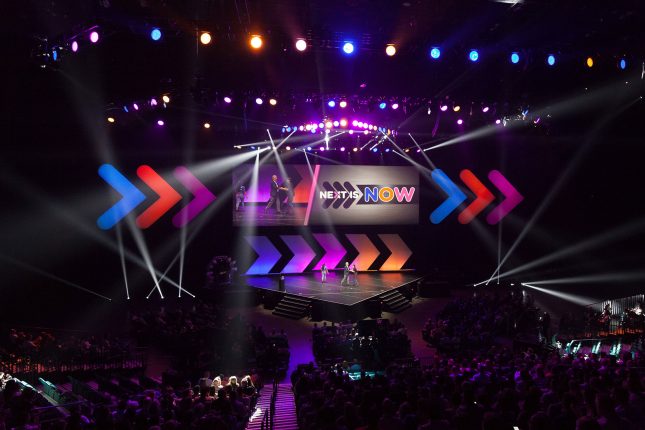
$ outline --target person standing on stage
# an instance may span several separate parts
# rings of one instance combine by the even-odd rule
[[[341,282],[341,286],[346,286],[348,281],[349,271],[350,271],[348,262],[345,262],[344,268],[343,271],[343,277]]]
[[[240,186],[235,196],[235,211],[239,211],[241,206],[243,209],[245,205],[246,194],[246,191],[245,186]]]
[[[352,276],[352,281],[349,283],[353,286],[358,286],[357,269],[355,264],[353,264],[350,269],[350,272]]]
[[[293,211],[293,207],[294,193],[293,186],[291,180],[291,178],[287,178],[285,182],[282,185],[280,189],[285,191],[287,196],[285,206],[286,204],[285,211],[286,213],[290,213]]]
[[[326,281],[327,273],[328,273],[328,269],[325,263],[324,262],[321,268],[321,281],[323,285]]]
[[[270,207],[271,208],[275,203],[276,207],[276,213],[281,215],[281,203],[279,197],[279,193],[280,187],[277,182],[277,176],[273,174],[272,179],[270,187],[270,198],[267,205],[264,210],[265,215]]]

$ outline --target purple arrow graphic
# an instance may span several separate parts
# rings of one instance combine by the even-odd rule
[[[500,221],[513,209],[521,202],[524,198],[510,182],[497,170],[494,170],[489,173],[488,178],[505,196],[505,200],[490,212],[487,217],[487,222],[492,225],[496,224]]]
[[[302,273],[315,257],[315,253],[301,235],[282,235],[281,238],[293,253],[294,257],[289,261],[282,271],[284,273]]]
[[[187,224],[207,207],[212,202],[216,199],[216,196],[210,191],[184,166],[179,166],[174,171],[175,177],[195,196],[193,200],[176,214],[172,220],[175,227],[182,227]]]
[[[266,236],[244,236],[245,239],[259,256],[246,272],[247,275],[262,274],[268,274],[273,267],[281,257],[280,253]]]
[[[336,268],[346,253],[345,249],[333,234],[329,233],[321,233],[319,234],[314,234],[314,237],[325,251],[325,253],[321,259],[316,265],[313,270],[320,270],[324,262],[329,270]]]

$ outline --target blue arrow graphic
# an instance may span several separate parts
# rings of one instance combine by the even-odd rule
[[[100,216],[97,221],[97,225],[104,230],[110,229],[130,212],[134,209],[147,197],[138,189],[124,176],[115,168],[109,164],[105,164],[99,167],[98,175],[110,185],[124,197],[111,207]]]
[[[257,259],[249,268],[246,273],[247,275],[262,274],[266,274],[270,272],[273,267],[281,257],[280,253],[266,236],[245,236],[245,240],[248,242],[258,255]]]
[[[441,222],[464,201],[465,201],[467,197],[455,183],[449,179],[443,171],[439,169],[434,169],[431,174],[432,178],[442,189],[448,196],[446,200],[430,214],[430,219],[433,224],[437,224]]]

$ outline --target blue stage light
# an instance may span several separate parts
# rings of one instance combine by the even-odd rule
[[[57,49],[53,49],[52,53],[52,57],[53,61],[57,61],[58,59],[58,51]]]
[[[355,48],[353,43],[351,42],[345,42],[342,48],[345,54],[349,54],[348,55],[353,53]]]
[[[478,51],[476,50],[471,50],[469,53],[469,60],[473,62],[474,62],[478,61],[479,57]]]
[[[625,70],[627,66],[627,63],[625,58],[622,58],[619,63],[619,66],[621,70]]]
[[[381,102],[379,105],[380,110],[381,109],[385,109],[387,105],[386,104],[385,102]]]
[[[547,64],[550,66],[554,66],[556,61],[555,55],[551,54],[547,56]]]
[[[153,28],[150,34],[150,36],[153,41],[157,41],[161,39],[162,35],[162,33],[160,29],[158,28]]]
[[[440,48],[436,47],[432,47],[430,51],[430,54],[431,58],[435,59],[439,59],[440,55],[441,57],[441,52]]]
[[[517,64],[520,60],[520,57],[518,53],[517,52],[513,52],[511,55],[510,59],[513,64]]]
[[[309,146],[305,149],[307,149],[307,151],[311,151],[312,147],[311,149],[311,146]]]
[[[330,108],[334,108],[336,104],[334,100],[329,100],[328,103],[327,103]]]
[[[376,147],[371,150],[376,153],[377,151],[378,153],[378,148]]]

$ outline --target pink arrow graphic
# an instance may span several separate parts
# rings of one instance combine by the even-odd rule
[[[179,166],[174,171],[175,177],[195,196],[193,200],[176,214],[173,218],[173,225],[178,228],[186,225],[207,207],[211,203],[216,199],[216,196],[210,191],[184,166]]]
[[[488,174],[489,180],[505,195],[505,200],[490,212],[487,217],[487,222],[492,225],[499,223],[503,218],[521,202],[524,198],[510,182],[497,170],[493,170]]]
[[[368,237],[364,234],[347,234],[346,236],[357,250],[359,254],[356,258],[350,265],[354,264],[357,266],[357,270],[362,271],[366,271],[378,257],[380,253]]]
[[[299,235],[280,235],[281,238],[289,248],[293,252],[294,256],[281,271],[283,273],[302,273],[315,257],[316,253],[311,248],[303,237]]]
[[[314,234],[314,237],[325,251],[324,255],[316,265],[313,270],[320,270],[324,262],[329,270],[336,268],[347,251],[345,249],[334,235],[330,233],[320,233],[318,234]]]

